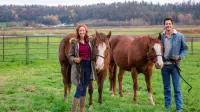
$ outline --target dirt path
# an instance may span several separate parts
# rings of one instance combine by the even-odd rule
[[[195,29],[191,30],[178,30],[182,33],[187,33],[196,34],[200,34],[200,30],[198,29]]]

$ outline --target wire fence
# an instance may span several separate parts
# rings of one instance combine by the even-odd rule
[[[30,35],[28,36],[19,36],[21,37],[15,36],[4,36],[0,37],[0,52],[1,50],[0,57],[0,61],[3,62],[7,62],[22,61],[28,64],[28,62],[35,60],[46,60],[51,59],[49,60],[58,59],[58,51],[60,42],[64,35]]]
[[[189,51],[188,52],[188,53],[193,55],[193,54],[197,55],[195,54],[200,55],[200,37],[186,37],[185,39],[187,43]]]
[[[60,42],[65,35],[41,35],[13,36],[3,35],[5,36],[0,36],[0,62],[10,62],[21,61],[26,63],[27,65],[30,61],[37,60],[58,60],[58,54],[59,46]],[[191,54],[196,54],[200,55],[200,37],[185,37],[189,49],[188,53]]]

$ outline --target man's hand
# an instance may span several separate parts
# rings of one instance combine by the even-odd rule
[[[79,63],[80,63],[81,59],[79,56],[78,58],[74,58],[74,62]]]
[[[175,61],[181,60],[181,57],[179,56],[172,56],[172,59]]]

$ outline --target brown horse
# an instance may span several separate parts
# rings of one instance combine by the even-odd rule
[[[95,47],[96,57],[96,69],[97,75],[98,81],[97,79],[98,89],[98,103],[101,104],[102,104],[102,93],[104,80],[106,79],[107,74],[109,66],[110,58],[109,52],[110,50],[109,38],[111,37],[111,31],[106,37],[106,35],[102,33],[96,34],[97,35],[93,37]],[[92,107],[92,103],[93,105],[92,101],[93,87],[93,82],[91,81],[88,88],[89,96],[90,94],[89,101],[89,105],[91,109]]]
[[[101,103],[102,103],[102,95],[103,83],[106,77],[109,65],[110,56],[109,55],[109,51],[110,47],[109,43],[109,39],[111,35],[111,33],[110,31],[108,35],[104,35],[106,34],[96,32],[96,34],[91,37],[92,42],[91,42],[93,47],[95,47],[94,51],[96,55],[96,59],[92,59],[95,60],[96,60],[96,68],[98,79],[97,84],[98,82],[98,88],[99,98],[98,102]],[[72,38],[76,38],[76,34],[70,34],[66,36],[65,36],[60,43],[59,52],[59,60],[61,67],[61,72],[63,77],[64,91],[64,99],[67,99],[68,95],[68,92],[70,92],[71,84],[71,79],[70,75],[71,69],[71,65],[67,57],[68,56],[71,45],[69,41]],[[92,105],[92,99],[93,87],[92,82],[91,80],[88,89],[88,91],[90,95],[90,100],[89,104]]]
[[[110,76],[109,74],[110,86],[110,90],[112,97],[115,93],[116,85],[116,66],[119,66],[118,83],[119,81],[119,93],[121,97],[123,96],[122,89],[122,82],[123,76],[125,71],[131,71],[133,83],[134,95],[134,103],[137,103],[137,99],[138,79],[138,75],[139,73],[143,73],[145,75],[145,79],[148,92],[148,96],[150,103],[154,105],[154,103],[152,95],[152,90],[151,81],[153,66],[155,62],[156,68],[162,68],[163,64],[162,55],[162,45],[160,41],[160,37],[159,35],[158,39],[154,39],[150,36],[148,36],[136,37],[134,40],[132,36],[119,35],[115,35],[117,36],[112,36],[109,41],[110,41],[111,46],[110,57],[110,63],[109,70]]]

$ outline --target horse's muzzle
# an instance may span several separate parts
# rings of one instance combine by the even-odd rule
[[[160,65],[157,63],[155,63],[156,70],[157,69],[161,69],[163,66],[163,64],[160,64]]]

